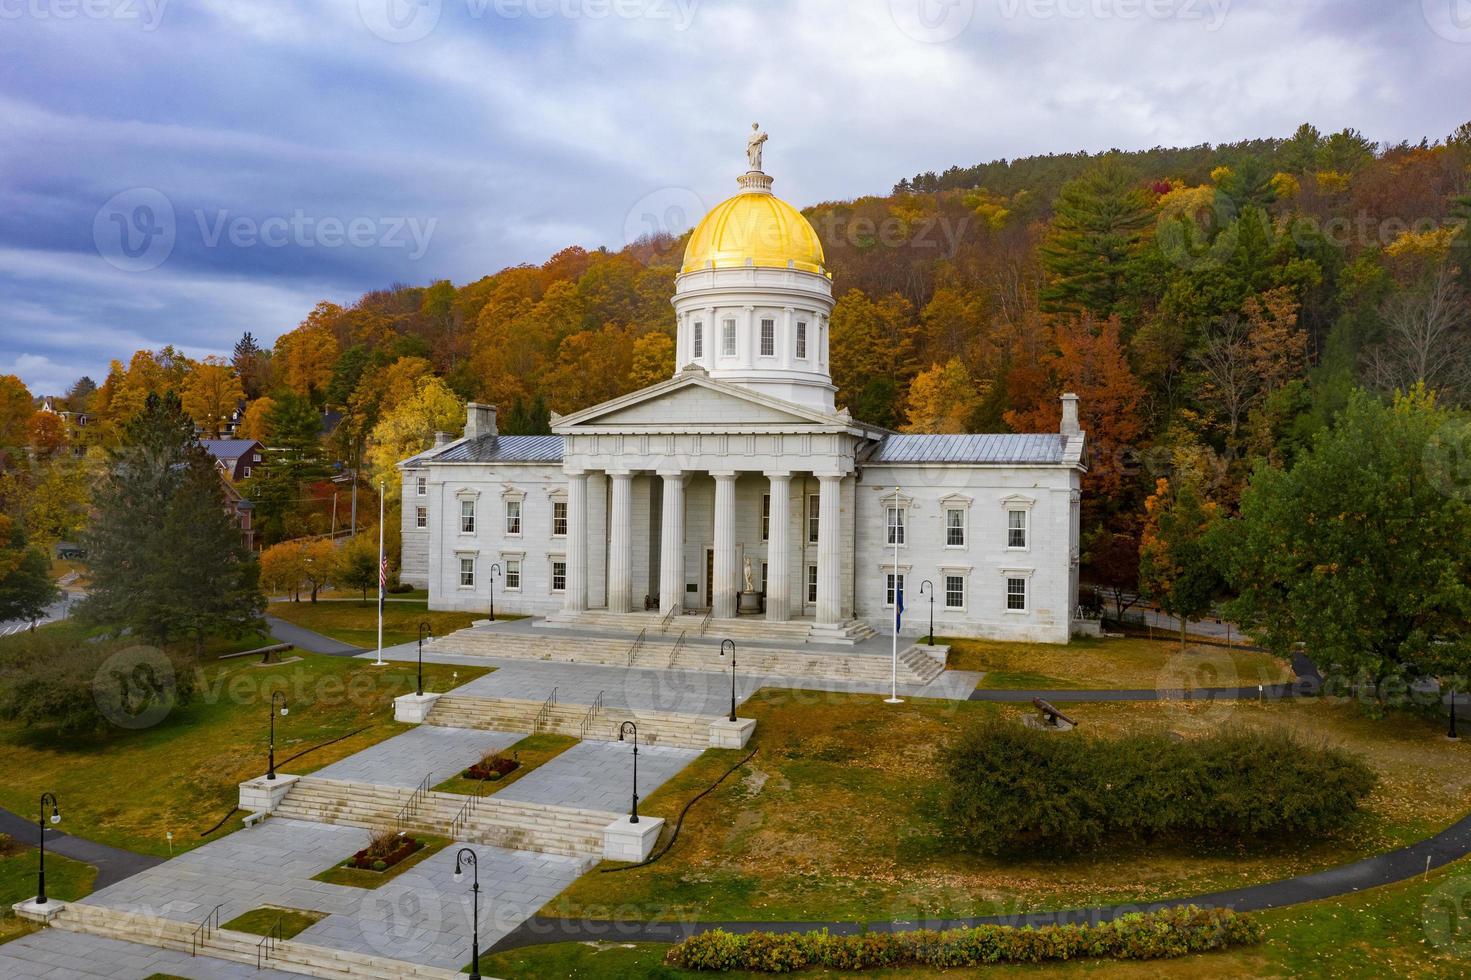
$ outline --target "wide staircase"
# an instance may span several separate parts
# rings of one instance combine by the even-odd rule
[[[704,611],[695,611],[671,616],[667,613],[649,612],[616,613],[605,610],[589,610],[575,613],[555,612],[538,624],[553,628],[583,630],[612,630],[634,634],[642,629],[675,635],[684,630],[693,636],[801,644],[817,642],[850,646],[876,635],[873,629],[859,620],[851,620],[836,627],[819,627],[810,621],[770,622],[760,615],[717,619],[707,618]]]
[[[517,732],[547,732],[600,741],[617,741],[620,726],[628,720],[636,723],[641,743],[699,749],[711,747],[710,724],[722,716],[648,712],[581,704],[560,704],[508,698],[492,698],[450,694],[439,697],[426,719],[426,724],[447,727]]]
[[[280,940],[218,928],[218,912],[198,923],[74,902],[67,905],[50,923],[55,928],[220,959],[255,966],[333,980],[422,978],[426,980],[460,980],[464,975],[453,970],[417,964],[381,956],[339,950],[290,939]]]
[[[650,629],[633,638],[558,635],[554,632],[524,633],[472,627],[431,641],[434,652],[456,655],[631,667],[645,669],[679,669],[718,672],[729,671],[729,658],[721,658],[715,644],[690,642],[690,636],[673,631],[661,635]],[[890,656],[747,646],[737,652],[740,673],[823,680],[888,682],[891,674]],[[912,644],[899,653],[899,681],[906,684],[926,685],[943,671],[944,663]]]
[[[495,795],[477,797],[342,780],[302,777],[287,793],[272,815],[316,822],[373,829],[396,829],[447,836],[457,841],[580,857],[602,854],[604,828],[619,817],[615,813],[497,799]],[[444,773],[439,779],[448,778],[454,773]]]

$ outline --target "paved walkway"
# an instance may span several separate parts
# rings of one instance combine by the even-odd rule
[[[352,854],[367,842],[365,830],[277,817],[255,828],[239,831],[89,896],[82,902],[191,922],[199,921],[218,903],[222,922],[265,904],[330,913],[297,937],[306,943],[457,969],[470,959],[470,884],[452,882],[455,854],[460,846],[470,846],[480,861],[482,947],[495,942],[566,887],[590,866],[591,860],[479,845],[451,845],[378,889],[368,890],[315,881],[311,878]]]
[[[60,980],[64,978],[105,978],[109,980],[142,980],[155,974],[189,977],[193,980],[292,980],[303,975],[270,969],[256,970],[253,965],[242,964],[119,940],[53,929],[46,929],[0,945],[0,975],[9,980]]]
[[[353,656],[363,653],[362,648],[350,645],[297,625],[267,614],[265,618],[270,635],[279,643],[289,643],[298,648],[313,653],[335,656]]]
[[[311,773],[311,778],[324,778],[410,788],[417,787],[427,774],[432,772],[431,786],[450,778],[479,760],[487,753],[505,749],[530,733],[523,732],[513,733],[419,725],[409,731],[381,742]]]
[[[632,756],[631,743],[582,741],[495,794],[492,798],[624,813],[631,804]],[[673,747],[640,745],[638,759],[639,797],[646,798],[701,754],[699,750]]]
[[[103,888],[162,863],[165,859],[140,854],[70,835],[52,828],[48,823],[46,833],[47,850],[92,866],[98,870],[94,887]],[[7,810],[0,809],[0,832],[9,835],[19,843],[34,846],[38,843],[36,822],[27,820]]]

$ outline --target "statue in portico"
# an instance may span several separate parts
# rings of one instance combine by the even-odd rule
[[[759,129],[759,123],[752,122],[752,132],[747,141],[748,170],[758,172],[762,171],[762,162],[763,146],[769,135]]]
[[[755,591],[754,587],[753,568],[751,558],[747,555],[744,560],[744,591],[751,594]]]

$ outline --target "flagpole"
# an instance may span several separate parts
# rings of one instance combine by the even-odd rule
[[[903,703],[903,699],[897,697],[897,644],[902,612],[902,588],[899,567],[899,542],[903,511],[899,505],[899,488],[895,487],[895,509],[898,516],[893,533],[894,556],[893,569],[895,590],[894,603],[895,612],[892,637],[891,696],[884,702],[891,704]]]
[[[386,572],[384,548],[384,527],[385,519],[384,496],[385,484],[380,480],[379,567],[379,594],[377,628],[377,657],[372,666],[386,666],[383,656],[383,615],[386,587]]]

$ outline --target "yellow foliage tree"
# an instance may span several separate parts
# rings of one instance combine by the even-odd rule
[[[240,438],[257,440],[264,444],[268,444],[271,433],[267,419],[277,402],[269,396],[262,396],[249,403],[241,423],[237,430],[237,434]]]
[[[232,366],[220,357],[209,357],[194,367],[185,380],[182,401],[183,407],[207,438],[219,439],[223,426],[244,396],[243,388]]]
[[[672,337],[660,331],[654,331],[643,335],[634,342],[628,383],[635,390],[669,379],[675,370],[675,343]]]
[[[943,365],[937,364],[915,376],[909,387],[908,423],[902,431],[914,433],[961,433],[967,430],[967,421],[980,404],[982,396],[965,365],[959,358],[952,358]]]
[[[438,377],[431,376],[419,379],[415,394],[384,415],[372,430],[367,456],[373,483],[384,483],[387,501],[394,502],[399,498],[400,490],[396,467],[399,462],[431,446],[435,431],[458,433],[463,430],[465,419],[465,406]]]

